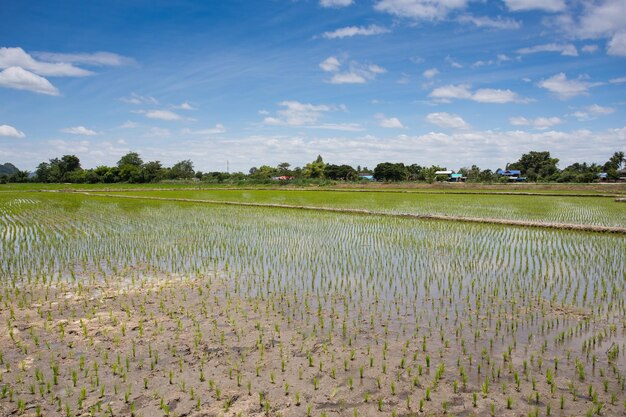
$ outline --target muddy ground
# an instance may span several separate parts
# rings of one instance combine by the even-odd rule
[[[455,301],[451,295],[414,304],[409,300],[337,299],[307,291],[300,294],[275,294],[270,287],[257,296],[245,296],[252,292],[233,284],[233,273],[188,278],[165,276],[144,278],[132,273],[102,282],[88,279],[14,285],[4,284],[0,298],[0,360],[0,416],[175,416],[441,416],[532,416],[626,415],[624,348],[626,323],[622,317],[600,317],[591,311],[542,302],[516,306],[503,299],[484,299],[482,303]]]

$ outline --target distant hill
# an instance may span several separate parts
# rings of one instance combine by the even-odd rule
[[[6,175],[8,176],[18,172],[18,168],[13,165],[14,164],[8,163],[4,163],[6,164],[0,164],[0,175]]]

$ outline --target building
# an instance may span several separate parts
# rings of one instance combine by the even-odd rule
[[[465,182],[466,178],[462,174],[458,173],[453,172],[455,171],[445,170],[435,171],[435,175],[438,179],[442,177],[445,177],[447,182]]]
[[[508,181],[515,182],[521,182],[526,181],[526,178],[521,176],[521,170],[516,170],[506,169],[504,170],[499,168],[495,173],[500,176],[507,177]]]

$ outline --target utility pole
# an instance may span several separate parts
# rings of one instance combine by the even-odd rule
[[[229,160],[227,160],[227,173],[229,173]]]

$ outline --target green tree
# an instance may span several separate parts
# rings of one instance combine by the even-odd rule
[[[325,164],[320,154],[315,161],[308,164],[304,167],[303,172],[304,177],[309,178],[324,178],[324,171],[326,164]]]
[[[50,173],[51,175],[51,166],[49,163],[45,162],[41,162],[37,167],[35,173],[37,181],[40,182],[46,183],[51,182]]]
[[[137,152],[129,152],[120,158],[120,159],[117,163],[117,167],[121,168],[126,165],[130,165],[138,167],[140,167],[143,165],[143,161]]]
[[[608,161],[604,164],[603,169],[606,171],[614,170],[615,171],[619,170],[622,166],[622,165],[626,163],[626,160],[624,152],[615,152]]]
[[[17,183],[24,183],[28,182],[29,175],[29,171],[23,171],[18,169],[18,170],[9,175],[7,179],[8,182]]]
[[[324,169],[324,176],[329,179],[334,180],[355,181],[358,177],[357,171],[349,165],[341,165],[327,164]]]
[[[281,176],[290,176],[293,174],[292,173],[290,169],[291,164],[287,162],[283,162],[278,164],[277,167],[278,174]]]
[[[176,163],[170,170],[169,174],[171,179],[190,179],[194,176],[195,172],[193,168],[193,164],[191,160],[184,160]]]
[[[277,169],[267,165],[263,165],[258,168],[254,167],[250,168],[250,177],[259,180],[268,180],[277,175]]]
[[[50,159],[48,163],[44,162],[39,164],[36,170],[36,176],[38,181],[43,182],[56,182],[71,181],[73,176],[72,174],[76,171],[82,171],[79,158],[74,155],[64,155],[61,159],[57,158]]]
[[[117,167],[100,167],[96,169],[104,168],[108,168],[106,170],[101,177],[103,182],[106,183],[115,183],[121,181],[120,173],[120,169]]]
[[[588,165],[586,162],[580,163],[577,162],[567,167],[560,172],[557,181],[560,182],[566,182],[587,183],[592,182],[598,179],[597,175],[602,168],[595,164]]]
[[[423,172],[424,167],[421,166],[416,164],[412,164],[406,167],[408,172],[408,179],[412,181],[416,181],[419,180],[422,175],[422,170]]]
[[[396,163],[384,162],[378,164],[375,168],[373,174],[376,180],[381,181],[403,181],[407,180],[409,172],[406,167],[403,163]]]
[[[62,173],[64,175],[68,174],[74,171],[81,170],[81,166],[80,161],[78,157],[74,155],[64,155],[59,162],[59,166]]]
[[[477,182],[481,181],[481,172],[480,168],[476,165],[472,165],[471,168],[464,167],[459,169],[459,173],[466,177],[468,182]]]
[[[121,181],[132,183],[141,183],[145,182],[145,178],[141,166],[137,166],[133,164],[124,164],[119,169],[119,177]]]
[[[624,156],[624,152],[615,152],[609,160],[604,164],[603,169],[608,175],[608,178],[615,180],[619,178],[619,174],[618,172],[623,165],[626,161],[626,159]]]
[[[164,178],[164,173],[162,165],[159,161],[151,161],[143,164],[143,172],[144,178],[146,182],[158,182]]]
[[[540,152],[532,151],[524,155],[516,162],[508,165],[508,169],[520,170],[523,176],[527,177],[530,181],[546,180],[558,173],[558,169],[557,165],[560,159],[550,157],[550,152],[546,151]]]

